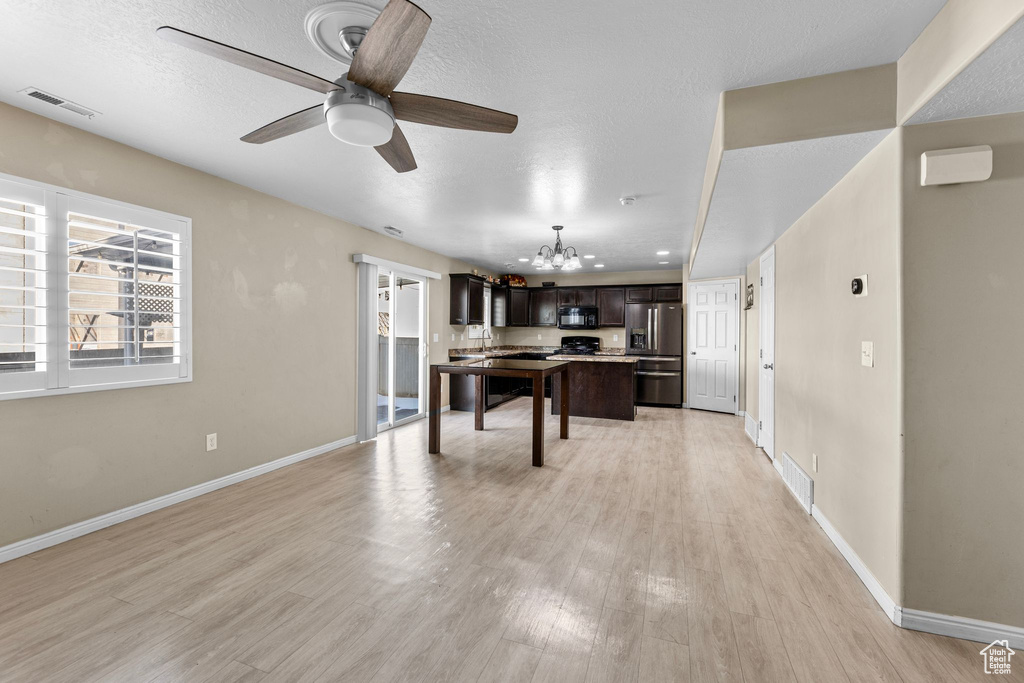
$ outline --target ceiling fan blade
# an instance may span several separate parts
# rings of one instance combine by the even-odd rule
[[[407,0],[390,0],[384,9],[371,26],[354,57],[347,78],[351,81],[368,88],[384,96],[390,95],[407,71],[415,57],[430,25],[431,19],[422,9]]]
[[[157,35],[162,39],[263,74],[326,94],[340,87],[330,81],[258,55],[168,26],[157,28]]]
[[[392,92],[391,102],[396,118],[400,120],[449,128],[511,134],[517,126],[518,119],[516,115],[448,99],[402,92]]]
[[[400,127],[396,123],[391,140],[383,145],[375,147],[377,151],[397,173],[403,173],[415,170],[417,166],[411,149]]]
[[[325,122],[324,110],[322,105],[316,105],[309,108],[284,117],[262,127],[242,137],[240,141],[256,144],[261,144],[309,129]]]

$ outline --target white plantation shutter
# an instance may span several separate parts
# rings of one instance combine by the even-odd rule
[[[68,290],[66,331],[62,338],[68,345],[69,386],[180,377],[186,375],[184,336],[184,222],[166,218],[136,209],[90,200],[69,197],[66,201]]]
[[[48,240],[44,193],[40,188],[0,179],[0,392],[46,389],[49,370],[53,370],[47,347],[47,306],[51,299],[48,295]]]
[[[190,380],[189,237],[190,221],[160,212],[86,196],[5,176],[0,177],[0,399]]]

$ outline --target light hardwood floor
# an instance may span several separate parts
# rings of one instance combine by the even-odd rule
[[[557,440],[557,421],[549,418],[545,468],[530,466],[529,400],[522,398],[487,414],[487,432],[474,432],[472,413],[446,413],[442,419],[443,455],[428,456],[425,420],[383,434],[376,442],[342,449],[0,566],[0,681],[409,681],[413,680],[608,681],[889,681],[918,682],[984,680],[978,644],[902,630],[892,626],[821,530],[796,504],[767,460],[745,439],[740,418],[695,411],[643,408],[634,423],[572,418],[570,441]]]

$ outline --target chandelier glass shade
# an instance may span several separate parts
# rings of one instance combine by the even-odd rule
[[[556,232],[556,241],[554,247],[543,245],[533,260],[532,265],[542,270],[553,270],[557,269],[565,271],[581,268],[582,264],[575,248],[571,246],[563,247],[560,236],[563,226],[551,226]]]

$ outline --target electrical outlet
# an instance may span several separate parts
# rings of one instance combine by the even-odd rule
[[[542,340],[542,334],[538,333],[537,336],[537,338],[538,340]]]
[[[862,341],[861,357],[862,365],[865,367],[873,367],[873,342],[867,341]]]
[[[812,470],[816,473],[818,470],[818,457],[816,453],[812,453]]]
[[[453,332],[451,335],[451,341],[454,342],[455,340],[455,335]]]
[[[206,435],[206,451],[208,452],[213,451],[217,449],[217,433],[214,433]]]
[[[613,334],[613,342],[618,342],[619,340],[619,335],[617,334]]]
[[[460,333],[460,341],[464,341],[465,339],[465,335],[464,333]]]
[[[433,336],[433,342],[435,342],[435,343],[439,341],[439,335],[438,333],[434,333]]]

